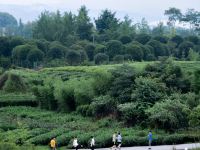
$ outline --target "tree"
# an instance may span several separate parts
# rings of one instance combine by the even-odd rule
[[[200,92],[200,70],[196,70],[194,73],[193,86],[195,93],[199,94]]]
[[[187,58],[189,54],[189,50],[192,49],[193,49],[194,46],[193,43],[186,41],[182,43],[179,45],[179,50],[178,57],[181,58]]]
[[[60,43],[55,41],[56,42],[52,42],[49,47],[50,47],[49,52],[48,50],[47,54],[50,59],[54,59],[58,58],[59,59],[64,57],[66,52],[66,47],[65,47],[61,44]]]
[[[94,44],[88,44],[85,48],[87,54],[90,61],[93,61],[95,52],[95,48],[96,48]]]
[[[166,100],[157,103],[151,108],[148,111],[147,109],[147,114],[149,117],[150,124],[157,128],[159,128],[164,129],[168,131],[185,127],[188,127],[188,116],[190,112],[188,107],[180,102],[180,101],[178,98],[177,100],[165,99]]]
[[[135,79],[135,87],[133,91],[132,92],[132,100],[137,102],[143,102],[151,105],[160,100],[164,97],[166,92],[166,88],[165,84],[158,81],[158,80],[145,77],[139,77]]]
[[[112,31],[116,30],[119,25],[119,21],[115,16],[116,13],[115,12],[113,13],[107,9],[105,10],[103,10],[99,17],[97,18],[99,19],[95,19],[95,21],[96,27],[99,32],[99,33],[103,33],[107,30],[112,30]]]
[[[169,8],[167,11],[166,9],[164,14],[167,16],[168,16],[168,24],[172,26],[175,26],[176,21],[180,20],[182,17],[182,15],[181,10],[173,7]]]
[[[71,65],[78,65],[80,63],[81,59],[80,53],[79,53],[75,51],[72,50],[68,51],[66,56],[67,60],[67,62]]]
[[[110,56],[108,57],[113,58],[115,55],[120,54],[121,54],[122,50],[122,43],[120,41],[116,40],[110,40],[106,45],[106,53]]]
[[[200,12],[197,11],[193,9],[188,9],[181,19],[181,21],[185,22],[190,24],[190,29],[194,35],[193,30],[194,29],[199,32],[200,30],[200,26],[199,28],[200,22],[200,18],[199,20],[200,16]]]
[[[148,24],[148,23],[145,18],[142,18],[141,23],[138,23],[137,26],[138,29],[140,34],[149,34],[150,32],[150,28]]]
[[[79,39],[84,39],[91,40],[92,29],[93,25],[90,21],[90,19],[88,15],[88,11],[85,6],[81,6],[80,10],[79,8],[78,16],[76,18],[77,29],[76,31],[78,35],[81,38]]]
[[[165,55],[165,50],[163,46],[160,42],[155,40],[152,40],[147,43],[147,44],[151,46],[152,48],[153,46],[155,56],[157,57],[160,56],[165,56],[166,54]]]
[[[163,22],[159,22],[157,26],[152,29],[152,35],[159,36],[160,36],[164,35],[165,29]]]
[[[126,46],[125,49],[126,54],[130,54],[131,55],[133,60],[137,61],[141,61],[143,58],[143,54],[144,56],[142,48],[140,47],[142,46],[131,44],[130,44]]]
[[[200,118],[199,120],[200,116],[200,105],[199,105],[195,108],[194,108],[189,116],[189,122],[190,126],[194,127],[198,127],[200,124]]]
[[[181,36],[177,35],[176,35],[172,37],[171,40],[172,42],[176,43],[176,47],[177,47],[183,42],[183,38]]]
[[[94,58],[95,64],[103,64],[103,63],[107,64],[109,61],[109,56],[103,53],[99,53],[95,55]]]
[[[136,26],[131,24],[134,22],[130,19],[128,15],[126,15],[123,20],[123,21],[120,22],[119,26],[117,31],[122,35],[126,35],[132,37],[130,38],[134,37],[135,33],[136,35]]]
[[[168,41],[168,37],[164,36],[156,36],[155,35],[154,40],[156,40],[162,43],[166,44]]]
[[[0,55],[6,56],[10,56],[11,55],[11,51],[12,49],[10,47],[9,38],[5,37],[0,37]]]
[[[142,44],[146,44],[151,38],[151,36],[147,34],[138,34],[137,36],[136,34],[135,40]]]
[[[124,56],[122,55],[116,55],[113,57],[113,61],[116,63],[123,63],[124,61]]]
[[[130,102],[131,100],[131,94],[134,81],[134,80],[136,77],[137,73],[133,67],[124,64],[124,65],[114,68],[116,69],[111,70],[112,76],[112,81],[111,86],[109,92],[112,97],[113,97],[120,103]]]
[[[43,60],[44,54],[43,52],[36,47],[35,48],[30,50],[27,56],[27,59],[30,63],[31,61],[32,66],[34,66],[35,61],[36,63]]]
[[[12,27],[17,26],[17,21],[13,16],[8,13],[0,12],[0,28],[5,27],[11,26]]]
[[[28,65],[27,62],[27,57],[30,50],[35,49],[35,46],[33,45],[26,44],[24,45],[20,45],[15,47],[12,52],[12,57],[15,63],[16,64],[20,66],[24,66],[23,67]]]
[[[130,43],[132,40],[130,36],[126,35],[122,35],[119,40],[124,44]]]

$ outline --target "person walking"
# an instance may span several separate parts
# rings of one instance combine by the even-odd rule
[[[149,145],[149,149],[151,149],[152,140],[153,140],[152,136],[152,132],[150,130],[148,136]]]
[[[119,132],[116,138],[117,140],[117,148],[120,150],[121,149],[122,139],[121,133]]]
[[[95,144],[95,140],[93,136],[91,136],[90,146],[91,150],[94,150]]]
[[[79,146],[77,137],[74,137],[73,142],[73,148],[77,150],[78,150]]]
[[[117,136],[117,133],[115,133],[117,132],[113,133],[112,139],[113,147],[112,145],[111,149],[116,149],[116,142],[117,138],[116,140]]]
[[[50,144],[51,150],[56,150],[56,138],[53,138],[50,142]]]

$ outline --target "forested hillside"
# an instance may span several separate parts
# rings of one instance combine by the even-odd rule
[[[0,149],[17,150],[29,149],[46,150],[51,139],[55,137],[59,149],[72,148],[72,140],[76,135],[84,148],[89,147],[88,142],[91,136],[95,136],[96,148],[112,146],[112,133],[120,131],[123,138],[122,146],[148,145],[147,136],[149,129],[153,134],[153,145],[166,144],[175,144],[193,142],[199,142],[200,136],[200,55],[199,21],[200,12],[190,9],[183,13],[180,9],[170,8],[163,13],[168,17],[168,25],[161,22],[156,26],[150,26],[144,18],[137,24],[126,15],[123,20],[118,19],[115,12],[105,9],[93,20],[89,17],[87,8],[83,5],[76,14],[69,12],[61,13],[44,11],[35,21],[24,24],[21,20],[17,21],[13,16],[7,13],[0,13],[0,140]],[[176,26],[177,22],[186,24],[186,28]]]

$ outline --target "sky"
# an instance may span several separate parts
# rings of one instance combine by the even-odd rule
[[[77,10],[84,4],[89,10],[89,15],[93,21],[93,19],[98,17],[101,11],[107,8],[108,9],[116,12],[116,16],[121,19],[126,15],[127,15],[136,23],[140,21],[143,17],[152,25],[157,23],[161,21],[165,21],[168,19],[164,15],[164,11],[170,7],[175,7],[181,9],[183,13],[189,8],[193,8],[200,11],[200,0],[0,0],[0,12],[7,12],[11,14],[18,19],[21,18],[23,22],[27,23],[25,22],[36,20],[41,12],[45,10],[52,11],[60,10],[62,12],[68,11],[72,11],[73,13],[77,13]]]

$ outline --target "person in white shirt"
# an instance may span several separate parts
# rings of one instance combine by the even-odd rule
[[[73,144],[73,148],[76,148],[74,149],[78,150],[78,148],[79,146],[77,137],[74,137]]]
[[[95,145],[95,141],[93,136],[91,137],[90,146],[91,150],[94,150]]]
[[[120,132],[119,132],[116,139],[117,139],[117,146],[119,150],[121,149],[122,140],[122,136],[121,136]]]

